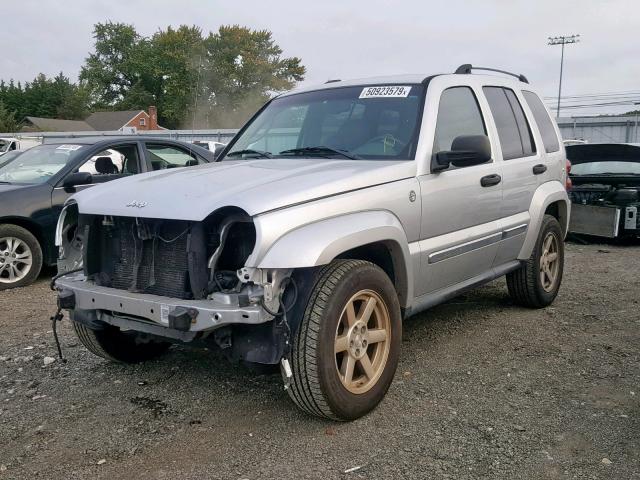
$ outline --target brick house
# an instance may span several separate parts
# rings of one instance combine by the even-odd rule
[[[158,126],[157,119],[157,110],[155,106],[150,106],[148,114],[145,110],[94,112],[84,121],[97,131],[105,131],[120,130],[129,127],[133,127],[137,130],[157,130],[163,128]]]
[[[24,123],[23,131],[112,131],[127,130],[134,127],[137,131],[158,130],[165,129],[157,124],[157,110],[155,106],[149,106],[148,111],[142,110],[94,112],[89,117],[84,120],[77,120],[73,121],[34,117],[29,116],[25,118]]]

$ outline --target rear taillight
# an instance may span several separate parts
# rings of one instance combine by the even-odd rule
[[[572,182],[569,176],[571,169],[572,166],[570,161],[566,159],[566,176],[565,187],[567,191],[571,190],[572,186]]]

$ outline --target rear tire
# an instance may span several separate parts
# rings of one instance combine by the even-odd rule
[[[20,287],[32,284],[39,276],[43,263],[43,256],[41,247],[36,237],[30,232],[24,228],[16,225],[6,224],[0,226],[0,290]]]
[[[506,276],[509,295],[518,304],[530,308],[542,308],[551,304],[556,298],[562,281],[564,261],[564,246],[562,230],[558,220],[550,215],[545,215],[532,254],[522,267]]]
[[[169,342],[154,341],[144,342],[140,342],[138,334],[133,332],[122,332],[119,328],[112,326],[107,326],[102,330],[93,330],[80,323],[72,321],[73,328],[77,336],[81,342],[91,353],[111,361],[122,363],[138,363],[156,358],[165,353],[171,345]]]
[[[339,260],[333,262],[322,270],[309,298],[300,326],[294,335],[291,357],[292,376],[289,394],[298,407],[309,414],[334,420],[345,421],[353,420],[366,414],[376,407],[385,395],[393,379],[397,367],[400,350],[402,329],[400,308],[394,285],[381,268],[369,262],[358,260]]]

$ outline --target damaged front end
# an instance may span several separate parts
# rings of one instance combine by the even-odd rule
[[[265,271],[245,268],[245,262],[255,247],[256,231],[251,217],[237,208],[222,208],[200,222],[192,221],[79,214],[76,205],[72,204],[64,209],[58,225],[56,239],[59,250],[59,273],[72,272],[55,280],[55,286],[72,320],[98,330],[105,324],[165,339],[184,342],[203,342],[217,345],[232,359],[265,364],[278,363],[288,343],[289,325],[284,325],[281,317],[282,303],[290,284],[291,271],[282,269]]]

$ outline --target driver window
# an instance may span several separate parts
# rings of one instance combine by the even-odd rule
[[[136,144],[130,145],[121,145],[108,148],[93,156],[82,165],[77,171],[82,172],[87,172],[98,178],[106,176],[125,176],[139,173],[138,150]]]
[[[453,87],[444,91],[441,96],[439,106],[433,148],[433,153],[450,150],[453,140],[457,137],[463,135],[486,135],[486,131],[483,119],[475,96],[472,90],[468,87]]]

